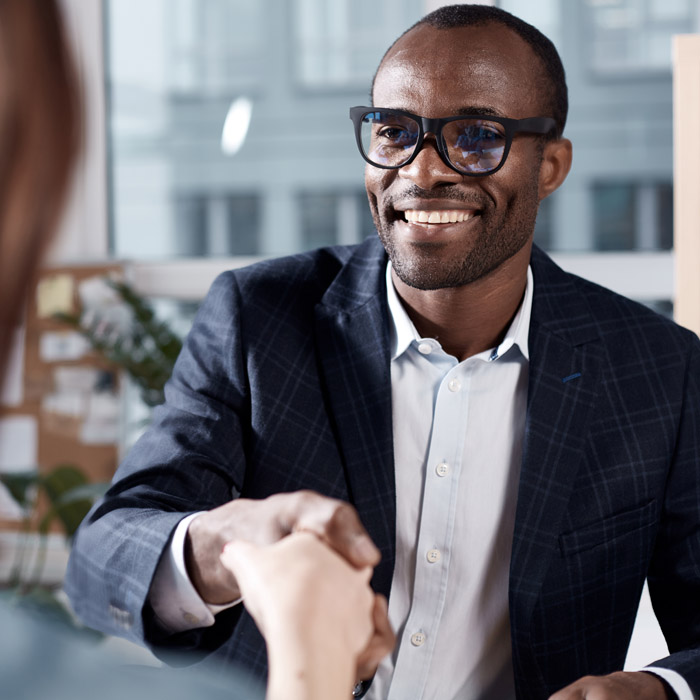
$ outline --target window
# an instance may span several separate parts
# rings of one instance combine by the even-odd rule
[[[281,255],[328,244],[355,242],[374,231],[362,185],[364,165],[357,152],[347,111],[351,105],[366,103],[373,73],[384,50],[433,3],[426,0],[295,0],[254,4],[243,0],[152,0],[145,6],[137,0],[104,0],[110,192],[111,254],[121,259],[133,259],[161,285],[170,274],[184,276],[176,260],[187,260],[188,294],[202,295],[216,270],[239,264],[238,257]],[[564,187],[542,202],[536,226],[535,240],[569,266],[575,255],[628,251],[616,288],[624,293],[637,270],[633,251],[669,251],[672,237],[672,123],[670,74],[641,49],[635,54],[630,47],[637,34],[664,40],[670,57],[670,31],[698,26],[698,9],[692,0],[546,0],[499,0],[496,4],[535,24],[556,42],[567,70],[571,107],[566,133],[574,145],[574,167]],[[232,104],[243,96],[252,104],[252,117],[240,150],[230,156],[221,147],[223,126]],[[623,16],[628,16],[623,60],[605,54],[610,31],[622,31]],[[611,73],[622,65],[635,66],[634,79],[625,68],[613,83],[601,81],[596,66]],[[576,272],[596,279],[599,262]],[[178,293],[182,284],[162,289],[160,293]],[[666,292],[654,291],[655,298],[671,297],[671,285]],[[147,290],[158,294],[155,282]]]
[[[552,246],[553,226],[553,195],[541,201],[538,212],[535,226],[534,241],[538,246],[546,250],[550,250]]]
[[[303,0],[263,3],[240,0],[150,0],[145,5],[138,0],[105,0],[110,205],[111,251],[117,258],[147,261],[287,254],[318,245],[360,240],[369,229],[366,197],[361,192],[364,164],[356,148],[348,113],[349,106],[366,103],[373,73],[386,47],[423,12],[423,0],[389,0],[382,4],[365,0]],[[250,107],[250,122],[235,153],[221,146],[227,117],[242,97]]]
[[[586,0],[590,38],[588,45],[588,62],[593,71],[601,75],[610,75],[633,72],[654,71],[670,72],[671,64],[670,40],[673,34],[692,32],[697,25],[699,11],[696,0]]]
[[[188,257],[210,257],[250,256],[259,254],[258,246],[260,221],[260,202],[257,194],[220,194],[214,192],[205,194],[187,193],[177,195],[174,204],[174,223],[175,249],[181,255]]]
[[[351,244],[358,243],[376,231],[370,214],[365,191],[348,193],[332,193],[302,192],[299,196],[299,209],[301,220],[302,245],[305,250],[331,244]]]
[[[595,247],[599,250],[648,250],[671,249],[673,235],[672,184],[666,183],[602,182],[594,184],[592,191],[594,219]]]
[[[424,13],[424,0],[337,0],[333,3],[326,0],[294,0],[294,13],[296,76],[299,85],[309,88],[354,87],[367,93],[369,89],[368,77],[372,76],[385,50],[398,36]]]

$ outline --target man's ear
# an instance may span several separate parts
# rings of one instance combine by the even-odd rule
[[[564,181],[571,167],[572,161],[572,143],[567,139],[562,138],[545,143],[539,175],[538,190],[540,201],[556,190]]]

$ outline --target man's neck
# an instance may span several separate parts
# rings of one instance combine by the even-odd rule
[[[462,360],[496,346],[501,342],[521,303],[526,285],[531,246],[525,246],[522,250],[484,278],[464,286],[428,291],[415,289],[402,282],[392,269],[392,278],[399,297],[420,335],[437,339],[446,352]]]

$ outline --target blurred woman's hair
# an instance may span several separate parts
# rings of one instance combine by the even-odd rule
[[[19,320],[25,297],[37,267],[58,224],[72,169],[80,145],[81,123],[81,107],[76,73],[66,42],[60,13],[55,0],[0,0],[0,378],[3,374],[10,332]]]

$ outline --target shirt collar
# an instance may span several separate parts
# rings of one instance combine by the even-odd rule
[[[390,327],[391,338],[390,343],[392,361],[402,355],[413,342],[418,342],[422,339],[402,304],[394,287],[391,272],[392,266],[389,260],[386,271],[386,279],[387,299],[391,322]],[[531,313],[534,288],[534,280],[530,266],[528,266],[527,273],[526,287],[522,302],[500,345],[488,352],[489,359],[494,360],[499,358],[515,344],[523,355],[529,362],[529,349],[528,344]]]

